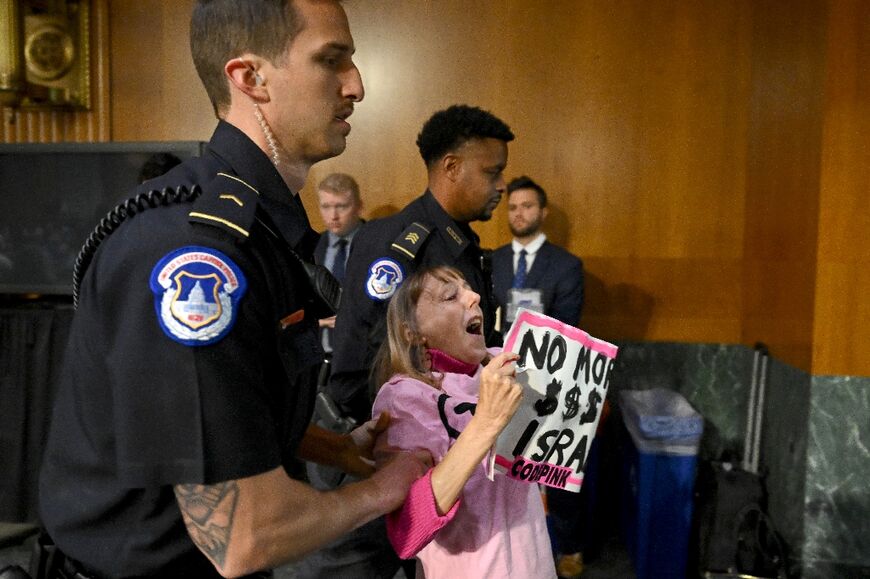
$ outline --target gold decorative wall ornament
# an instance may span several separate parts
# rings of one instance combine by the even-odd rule
[[[11,107],[89,109],[90,102],[89,0],[0,0],[0,104]]]
[[[16,104],[19,100],[19,93],[24,86],[23,55],[21,48],[20,19],[17,0],[0,0],[0,42],[0,106],[10,106]]]

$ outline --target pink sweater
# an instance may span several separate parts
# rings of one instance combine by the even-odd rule
[[[427,579],[466,577],[509,577],[513,579],[556,577],[542,502],[536,485],[515,481],[498,474],[490,482],[481,463],[467,483],[461,498],[445,516],[438,516],[430,481],[431,471],[414,484],[402,509],[387,518],[388,535],[398,554],[405,559],[416,555],[422,564]],[[473,415],[469,412],[476,403],[481,367],[474,376],[446,373],[440,390],[408,377],[395,376],[380,389],[372,413],[390,412],[390,428],[376,443],[408,450],[425,449],[429,451],[436,463],[440,462]]]

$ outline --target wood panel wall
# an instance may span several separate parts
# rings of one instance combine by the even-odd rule
[[[752,72],[744,221],[742,284],[743,301],[741,338],[744,342],[763,341],[779,358],[806,369],[811,368],[818,224],[826,20],[825,3],[811,1],[782,3],[777,0],[753,1],[752,36]]]
[[[302,194],[316,227],[320,227],[312,186],[329,171],[348,171],[360,180],[369,216],[390,213],[421,193],[426,175],[414,144],[420,126],[434,111],[454,103],[470,103],[492,110],[511,125],[518,137],[510,147],[508,177],[529,174],[547,189],[552,201],[547,235],[583,258],[587,269],[587,302],[582,327],[608,339],[767,343],[776,357],[812,372],[870,375],[867,314],[868,255],[867,210],[868,3],[858,0],[658,0],[552,0],[544,3],[531,0],[386,0],[346,2],[367,94],[351,120],[353,129],[346,154],[316,166]],[[113,0],[109,7],[111,34],[111,139],[116,140],[208,139],[214,124],[213,114],[190,61],[186,28],[193,0],[168,3]],[[476,224],[485,245],[493,247],[510,241],[504,205],[488,223]]]
[[[188,36],[190,15],[194,2],[190,0],[167,2],[132,0],[112,0],[110,18],[112,33],[112,48],[111,87],[113,96],[112,123],[112,140],[120,141],[208,140],[216,122],[207,97],[195,70],[190,54]]]
[[[724,3],[704,0],[688,2],[566,1],[541,3],[528,1],[427,3],[421,2],[348,3],[368,95],[358,109],[348,153],[319,167],[314,180],[329,170],[343,170],[359,176],[370,205],[400,205],[425,185],[425,174],[413,141],[423,122],[434,110],[462,101],[492,110],[511,125],[518,137],[510,148],[508,177],[529,174],[551,194],[549,236],[584,258],[590,283],[583,326],[600,337],[660,340],[739,342],[742,300],[740,286],[750,68],[750,15],[746,2]],[[486,245],[495,246],[510,241],[504,203],[491,222],[477,226]]]
[[[870,376],[870,3],[863,0],[841,0],[830,4],[825,91],[825,118],[822,143],[818,257],[815,285],[815,318],[813,348],[813,372],[817,374]]]

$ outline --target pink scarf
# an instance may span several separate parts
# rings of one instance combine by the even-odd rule
[[[446,373],[465,374],[469,376],[474,376],[480,364],[468,363],[457,359],[437,349],[431,348],[427,349],[431,362],[431,370],[441,373]]]

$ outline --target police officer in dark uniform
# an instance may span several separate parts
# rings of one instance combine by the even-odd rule
[[[503,174],[507,161],[507,143],[515,139],[508,126],[494,115],[477,107],[457,105],[435,113],[423,127],[416,141],[428,172],[428,190],[396,215],[366,223],[356,235],[349,259],[343,288],[342,303],[336,322],[333,346],[333,371],[326,393],[347,419],[358,423],[369,418],[371,411],[369,375],[377,351],[385,336],[385,320],[388,300],[406,277],[421,267],[448,264],[460,270],[470,285],[481,297],[485,326],[468,330],[484,332],[490,345],[497,345],[498,336],[494,331],[494,308],[489,261],[469,223],[490,218],[506,188]],[[311,555],[299,564],[299,575],[305,579],[325,579],[329,577],[392,577],[400,564],[387,540],[383,520],[378,518]],[[406,577],[414,577],[414,561],[404,564]]]
[[[477,107],[455,105],[434,114],[423,126],[416,142],[427,168],[428,190],[395,215],[367,223],[358,234],[348,265],[341,308],[337,317],[330,394],[335,402],[358,421],[367,419],[370,413],[368,378],[377,351],[385,336],[384,322],[388,300],[406,277],[421,267],[448,264],[460,270],[473,290],[481,295],[481,307],[484,313],[484,331],[488,345],[498,345],[498,335],[494,332],[495,310],[488,255],[479,247],[479,238],[469,225],[473,221],[489,220],[506,188],[502,173],[507,163],[507,143],[515,138],[508,126],[494,115]]]
[[[329,313],[331,280],[308,264],[316,237],[296,195],[313,163],[341,153],[350,127],[346,120],[363,94],[362,80],[352,60],[353,44],[344,12],[337,1],[216,0],[197,4],[190,27],[193,57],[220,120],[206,153],[139,187],[137,197],[115,210],[86,242],[75,271],[75,314],[40,479],[40,510],[47,534],[39,539],[45,547],[36,565],[39,575],[53,577],[183,577],[240,576],[281,565],[400,505],[411,482],[425,472],[426,463],[413,456],[398,456],[371,477],[328,496],[293,478],[299,458],[324,462],[364,477],[372,472],[362,457],[371,450],[371,436],[384,426],[370,422],[348,437],[310,427],[315,377],[322,356],[316,321]]]

